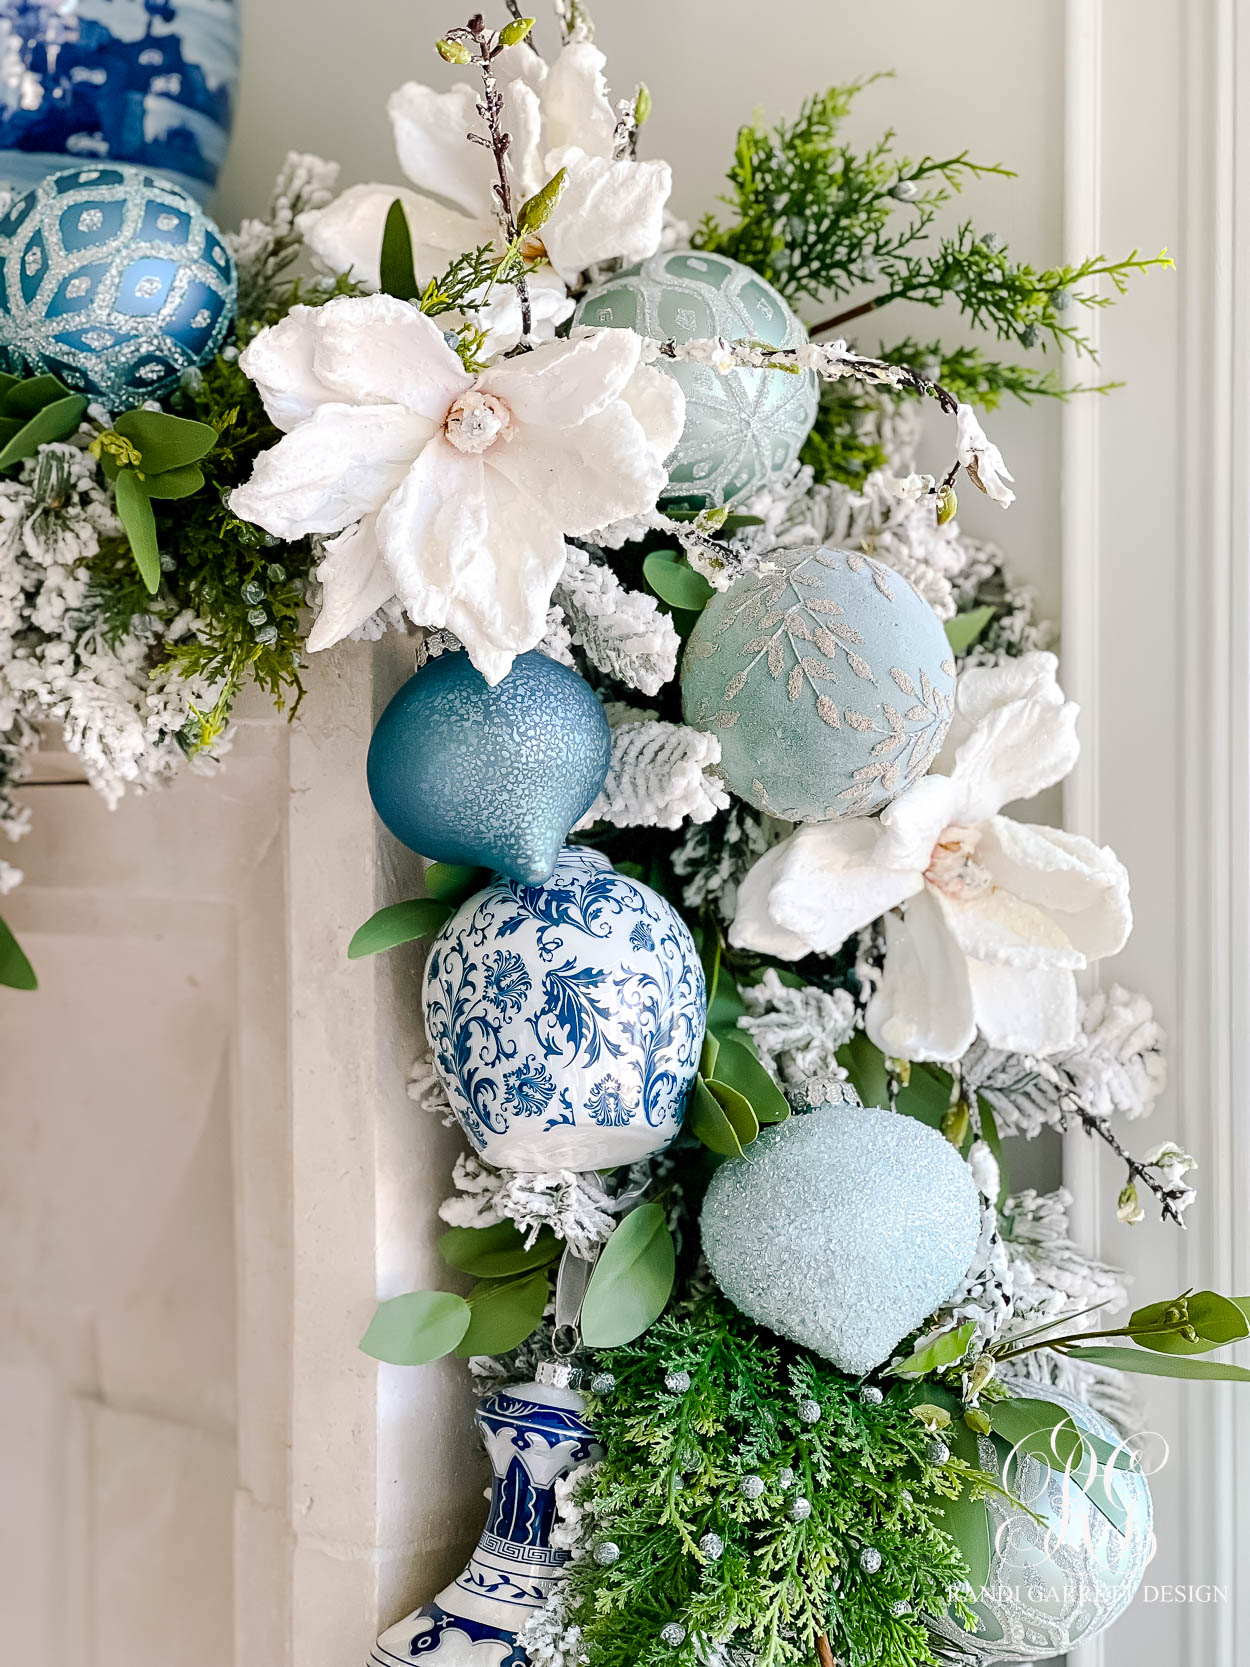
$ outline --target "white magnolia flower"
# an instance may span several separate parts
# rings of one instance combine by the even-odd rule
[[[251,480],[231,494],[232,509],[279,538],[329,537],[317,575],[324,589],[322,610],[307,642],[310,651],[330,647],[396,595],[414,623],[453,631],[490,684],[502,680],[515,658],[543,639],[552,591],[565,565],[564,535],[584,534],[605,521],[649,511],[667,479],[663,463],[680,436],[685,406],[674,379],[639,363],[641,339],[628,330],[583,330],[470,376],[432,321],[407,302],[377,295],[335,298],[319,308],[300,307],[255,338],[239,359],[284,437],[256,460]]]
[[[603,79],[604,55],[590,43],[571,43],[549,66],[532,51],[511,51],[500,56],[496,70],[504,97],[503,126],[513,136],[508,156],[517,204],[536,192],[563,167],[567,175],[565,189],[541,236],[554,271],[543,267],[529,279],[537,337],[547,334],[574,309],[564,289],[586,268],[616,257],[630,264],[654,253],[660,245],[672,174],[667,163],[615,157],[616,119]],[[352,187],[327,207],[301,216],[298,227],[313,251],[335,271],[350,271],[365,287],[378,287],[381,241],[387,213],[396,197],[403,201],[412,236],[416,269],[422,280],[444,271],[455,255],[498,239],[494,157],[488,148],[465,141],[469,131],[481,131],[480,90],[463,82],[444,93],[410,82],[394,93],[388,105],[400,166],[416,190],[371,183]],[[498,289],[479,317],[497,351],[519,337],[520,317],[515,298]]]
[[[886,1054],[915,1060],[960,1058],[980,1030],[991,1047],[1040,1056],[1073,1045],[1079,1021],[1075,972],[1122,947],[1131,926],[1127,873],[1111,851],[1061,829],[1021,824],[1000,814],[1001,807],[1059,781],[1076,763],[1076,709],[1057,688],[1055,656],[1034,652],[998,666],[966,669],[956,686],[956,715],[937,767],[874,818],[806,825],[760,859],[741,886],[731,942],[785,959],[834,951],[850,936],[885,914],[885,969],[866,1011],[867,1033]]]
[[[971,406],[959,404],[956,415],[957,427],[956,446],[958,459],[975,485],[996,503],[1005,508],[1010,506],[1015,496],[1009,484],[1014,478],[1007,469],[999,449],[986,436]]]

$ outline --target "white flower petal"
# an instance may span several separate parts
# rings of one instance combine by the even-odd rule
[[[566,45],[549,68],[542,94],[543,134],[548,150],[576,146],[592,157],[611,159],[614,148],[616,117],[608,97],[604,75],[605,55],[593,44],[583,42]]]
[[[384,229],[391,206],[398,199],[404,206],[412,241],[415,270],[422,281],[441,274],[456,254],[493,240],[494,228],[490,221],[478,221],[405,187],[371,183],[352,186],[322,209],[306,211],[297,218],[297,227],[312,252],[334,274],[349,273],[360,286],[376,290],[380,283],[380,258]]]
[[[305,644],[313,652],[330,647],[347,636],[395,595],[394,583],[377,547],[376,516],[367,516],[325,544],[325,556],[316,571],[316,576],[324,588],[321,609]]]
[[[1073,1046],[1078,1026],[1078,1002],[1075,976],[1064,969],[1020,968],[974,961],[966,962],[977,1025],[990,1047],[1014,1053],[1045,1055]]]
[[[427,420],[393,405],[371,407],[327,404],[256,459],[250,480],[231,494],[230,504],[235,513],[280,538],[296,539],[310,533],[336,534],[366,514],[379,510],[402,480],[434,430]]]
[[[1077,971],[1085,966],[1085,957],[1071,945],[1062,928],[1045,909],[1025,901],[997,884],[982,892],[954,897],[933,888],[933,895],[943,913],[955,941],[969,958],[1021,968],[1063,968]]]
[[[652,449],[659,458],[667,460],[680,440],[685,425],[685,396],[675,378],[652,366],[640,364],[622,391],[622,397],[646,432]]]
[[[299,304],[292,308],[284,319],[260,332],[240,354],[239,366],[255,384],[270,420],[285,432],[309,418],[322,405],[341,397],[319,380],[312,366],[319,326],[318,321],[322,309]]]
[[[487,333],[482,356],[490,358],[501,357],[520,341],[522,334],[522,312],[515,288],[507,284],[499,284],[492,287],[484,304],[473,310],[474,322]],[[531,342],[553,341],[556,327],[571,316],[576,306],[559,277],[550,266],[545,265],[529,275],[528,286],[531,308]],[[453,325],[456,314],[445,321]]]
[[[527,353],[491,366],[478,378],[478,387],[503,399],[517,423],[556,429],[566,429],[605,409],[618,399],[638,365],[642,339],[629,330],[585,329],[566,340],[546,343]]]
[[[987,439],[971,405],[959,404],[956,413],[956,447],[958,459],[974,484],[1000,506],[1009,507],[1015,496],[1008,484],[1014,479],[1006,467],[999,448]]]
[[[1059,707],[1064,705],[1064,696],[1057,682],[1058,658],[1047,651],[1031,651],[1023,655],[1009,658],[992,665],[970,667],[961,672],[957,683],[953,714],[937,767],[947,773],[952,769],[956,752],[981,721],[995,710],[1021,700],[1030,699]]]
[[[395,404],[433,424],[441,423],[451,403],[473,385],[458,357],[447,344],[438,325],[407,302],[380,294],[362,297],[340,298],[323,306],[314,354],[314,370],[320,381],[362,405]]]
[[[578,425],[560,429],[526,426],[519,428],[510,442],[497,444],[484,457],[489,470],[505,477],[560,533],[576,537],[618,520],[651,512],[668,477],[661,461],[648,445],[648,437],[624,400],[620,400]]]
[[[797,960],[811,952],[812,945],[802,936],[782,929],[773,919],[770,909],[771,890],[785,856],[785,842],[764,854],[752,867],[739,885],[735,918],[729,932],[729,941],[735,947],[749,949],[785,960]]]
[[[465,140],[468,132],[482,130],[482,120],[477,110],[480,91],[463,82],[442,94],[423,84],[412,82],[401,86],[387,101],[398,159],[403,172],[418,189],[451,202],[477,221],[493,221],[495,206],[491,192],[495,167],[487,149]]]
[[[1046,668],[1033,665],[1014,675],[1005,667],[975,668],[962,674],[956,689],[956,706],[961,715],[961,733],[950,774],[959,787],[959,821],[972,825],[996,813],[1007,803],[1028,798],[1063,779],[1075,765],[1080,750],[1075,728],[1079,707],[1065,700]],[[963,711],[976,714],[968,728]],[[969,679],[973,687],[961,698],[961,692]]]
[[[920,870],[882,866],[879,856],[881,837],[878,824],[868,817],[803,826],[779,848],[784,854],[773,881],[769,901],[770,916],[780,929],[805,939],[817,953],[832,954],[853,934],[921,890],[924,881]]]
[[[977,858],[998,884],[1025,901],[1046,910],[1084,960],[1093,961],[1116,953],[1124,946],[1132,927],[1128,872],[1109,848],[1099,847],[1085,837],[1060,829],[1019,823],[1004,817],[993,817],[983,827]]]
[[[929,867],[934,847],[943,831],[957,819],[958,788],[948,777],[934,774],[921,778],[882,811],[880,821],[884,834],[878,854],[879,860],[899,868],[914,868],[922,872]]]
[[[548,178],[544,166],[544,152],[548,145],[543,136],[542,108],[538,91],[518,76],[505,90],[504,118],[506,130],[512,137],[507,157],[512,174],[514,201],[516,207],[540,190]],[[534,53],[512,54],[514,59],[525,57],[541,63]]]
[[[646,258],[658,249],[663,229],[663,210],[671,191],[671,171],[667,163],[656,161],[609,160],[588,156],[577,146],[549,152],[545,163],[550,176],[562,166],[568,168],[568,183],[542,234],[550,260],[566,283],[573,284],[582,271],[605,260],[619,258],[627,265]]]
[[[916,1060],[952,1060],[961,1057],[974,1040],[976,1031],[967,959],[956,945],[931,894],[926,889],[907,902],[902,918],[892,913],[885,918],[886,959],[882,980],[868,1005],[864,1021],[868,1036],[888,1056]]]

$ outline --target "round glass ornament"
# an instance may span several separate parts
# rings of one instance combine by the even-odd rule
[[[549,878],[568,832],[592,806],[603,785],[612,756],[611,732],[599,698],[575,671],[535,651],[519,656],[505,678],[492,688],[463,652],[442,654],[426,663],[393,697],[375,727],[367,759],[368,787],[379,817],[401,843],[433,860],[487,867],[524,884],[535,885]]]
[[[771,552],[772,572],[745,573],[707,603],[688,642],[682,666],[683,710],[688,724],[717,736],[721,744],[721,773],[733,792],[762,811],[799,823],[873,814],[927,772],[940,749],[953,715],[955,663],[944,629],[931,608],[899,573],[860,553],[813,546]]]
[[[545,886],[528,887],[500,878],[464,903],[435,938],[424,970],[423,1015],[436,1069],[468,1138],[485,1162],[516,1170],[601,1169],[634,1162],[667,1146],[680,1126],[700,1055],[706,1016],[705,978],[692,938],[677,912],[649,887],[616,872],[600,852],[568,845]]]
[[[139,168],[111,164],[61,170],[12,203],[0,220],[0,363],[13,375],[53,373],[71,390],[99,400],[114,414],[171,391],[185,372],[211,360],[221,348],[236,313],[237,283],[234,263],[216,227],[185,191]]]
[[[942,1135],[909,1117],[876,1108],[840,1105],[820,1108],[762,1129],[746,1157],[722,1164],[712,1176],[701,1215],[703,1247],[713,1274],[726,1296],[754,1321],[813,1350],[853,1377],[863,1375],[887,1359],[898,1344],[958,1288],[975,1253],[980,1231],[979,1195],[966,1164]]]
[[[1011,1465],[1009,1491],[1026,1507],[1024,1511],[993,1493],[986,1496],[992,1549],[989,1575],[983,1591],[970,1600],[981,1630],[970,1634],[949,1615],[927,1619],[938,1658],[972,1667],[1000,1663],[1027,1663],[1065,1654],[1096,1637],[1120,1617],[1136,1593],[1153,1550],[1152,1501],[1147,1479],[1138,1464],[1125,1465],[1122,1435],[1105,1417],[1073,1396],[1053,1388],[1027,1384],[1024,1392],[1041,1394],[1067,1411],[1082,1432],[1109,1444],[1122,1458],[1114,1467],[1098,1462],[1091,1447],[1070,1476],[1031,1456]],[[1109,1490],[1119,1521],[1114,1523],[1090,1499],[1082,1483]],[[994,1475],[1002,1465],[993,1441],[979,1437],[980,1465]]]
[[[730,504],[756,491],[793,465],[815,419],[819,393],[814,372],[734,369],[726,374],[696,362],[659,359],[656,364],[680,383],[687,405],[682,439],[668,461],[669,482],[660,499],[671,508],[701,509]],[[682,341],[719,337],[793,349],[808,342],[807,331],[778,292],[751,269],[727,257],[687,250],[660,253],[591,289],[576,308],[575,324],[632,329],[646,337]]]

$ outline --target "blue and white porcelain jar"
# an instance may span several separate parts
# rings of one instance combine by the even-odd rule
[[[595,1462],[604,1456],[582,1414],[583,1396],[561,1381],[575,1376],[568,1367],[539,1367],[540,1381],[495,1391],[480,1401],[476,1421],[494,1472],[489,1517],[466,1570],[432,1600],[383,1633],[370,1654],[367,1667],[410,1667],[415,1660],[431,1660],[439,1667],[528,1667],[528,1658],[516,1637],[530,1615],[542,1607],[563,1575],[570,1554],[550,1544],[556,1509],[556,1483],[580,1465]]]
[[[239,0],[0,0],[0,179],[21,193],[49,172],[76,162],[118,161],[134,163],[163,174],[203,202],[217,180],[228,145],[240,59]]]
[[[702,967],[690,933],[676,911],[652,889],[614,870],[607,858],[592,849],[565,846],[544,885],[528,886],[500,877],[461,906],[435,939],[426,967],[422,1010],[436,1068],[468,1138],[487,1163],[518,1170],[601,1169],[635,1162],[667,1145],[679,1128],[696,1071],[705,1028],[706,996]]]

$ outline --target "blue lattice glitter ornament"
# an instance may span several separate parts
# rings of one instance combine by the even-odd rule
[[[858,552],[809,547],[770,551],[767,571],[744,574],[710,600],[690,637],[681,668],[685,721],[719,737],[722,773],[731,790],[758,808],[795,822],[818,821],[875,813],[928,771],[941,747],[953,714],[955,666],[945,633],[933,610],[896,571]]]
[[[414,1660],[432,1661],[439,1667],[529,1667],[529,1657],[516,1639],[526,1620],[543,1606],[564,1576],[571,1553],[550,1544],[556,1513],[555,1484],[578,1465],[596,1462],[604,1455],[583,1415],[583,1397],[560,1381],[572,1375],[567,1367],[539,1366],[539,1381],[492,1392],[479,1403],[476,1422],[494,1472],[488,1520],[465,1571],[437,1596],[383,1633],[370,1653],[368,1667],[412,1667]]]
[[[705,1028],[706,996],[702,967],[689,931],[671,906],[650,888],[616,871],[601,853],[573,846],[564,849],[547,884],[529,888],[501,878],[464,903],[434,940],[424,973],[423,1014],[434,1063],[454,1111],[477,1152],[490,1164],[519,1170],[600,1169],[630,1163],[664,1148],[677,1132],[696,1071]]]
[[[656,363],[678,381],[687,400],[683,436],[668,462],[669,485],[660,498],[670,506],[698,509],[732,503],[758,490],[793,464],[815,418],[819,394],[814,373],[735,369],[724,375],[705,365],[661,359]],[[777,291],[756,273],[726,256],[689,251],[660,253],[590,290],[576,310],[575,323],[629,329],[651,338],[685,340],[721,337],[792,349],[807,342],[806,330]]]
[[[881,1109],[842,1105],[820,1108],[763,1129],[745,1157],[720,1166],[711,1180],[702,1214],[702,1246],[715,1278],[729,1300],[758,1323],[817,1352],[848,1374],[861,1376],[887,1360],[896,1346],[960,1287],[981,1233],[979,1196],[966,1164],[941,1134],[911,1118]]]
[[[182,189],[139,168],[109,164],[55,172],[11,205],[0,221],[0,360],[12,374],[52,372],[73,390],[98,399],[115,413],[171,391],[185,371],[205,363],[219,351],[234,317],[237,294],[235,265],[214,224]]]
[[[1124,1612],[1137,1590],[1153,1550],[1151,1493],[1145,1476],[1113,1425],[1094,1409],[1063,1391],[1025,1384],[1023,1393],[1039,1394],[1066,1410],[1082,1432],[1106,1443],[1118,1456],[1114,1467],[1099,1459],[1090,1446],[1070,1476],[1030,1456],[1012,1464],[1006,1480],[1014,1503],[996,1494],[986,1494],[992,1552],[989,1575],[983,1590],[968,1599],[979,1620],[979,1630],[971,1634],[949,1615],[927,1621],[941,1656],[967,1664],[1026,1663],[1066,1654],[1099,1635]],[[992,1440],[978,1439],[980,1465],[992,1475],[1000,1473],[1002,1460]],[[1083,1484],[1110,1493],[1115,1523],[1091,1500]]]
[[[611,758],[611,733],[600,701],[577,672],[536,652],[520,655],[502,682],[491,687],[461,651],[430,659],[394,696],[376,726],[366,762],[369,790],[379,817],[403,844],[431,859],[486,867],[527,885],[548,879],[568,832],[592,806],[603,785]]]

